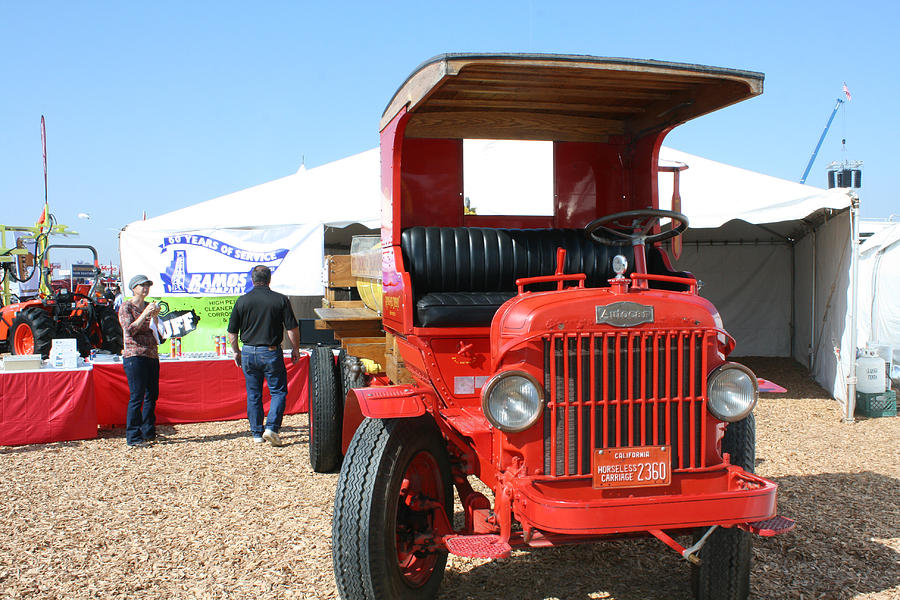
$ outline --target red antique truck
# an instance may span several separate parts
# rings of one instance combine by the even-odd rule
[[[387,336],[386,373],[370,379],[371,386],[348,390],[342,402],[313,401],[311,452],[343,458],[333,515],[333,563],[341,598],[430,598],[436,595],[449,553],[472,557],[507,557],[515,546],[536,548],[636,535],[657,537],[691,562],[696,599],[740,599],[748,597],[752,534],[774,535],[794,526],[776,512],[776,484],[754,474],[757,379],[749,369],[727,359],[734,346],[714,305],[699,295],[695,278],[672,270],[664,243],[681,234],[689,223],[683,214],[657,209],[658,152],[665,136],[677,124],[762,93],[761,73],[665,62],[555,55],[450,55],[437,56],[416,69],[392,98],[381,120],[383,326]],[[552,141],[552,198],[546,215],[473,215],[463,194],[463,139]],[[454,526],[454,488],[464,514]],[[489,488],[491,497],[472,488],[472,476]],[[687,549],[675,537],[694,536]]]

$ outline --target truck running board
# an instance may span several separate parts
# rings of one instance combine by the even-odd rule
[[[480,535],[454,535],[445,537],[444,541],[449,552],[458,556],[473,558],[488,558],[492,559],[509,557],[511,552],[511,546],[506,542],[501,541],[500,536],[492,534],[484,534]]]
[[[776,516],[768,520],[753,522],[740,527],[752,533],[765,537],[769,537],[788,532],[795,528],[796,523],[792,520],[788,518],[776,515]]]

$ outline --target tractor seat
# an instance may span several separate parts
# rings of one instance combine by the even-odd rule
[[[622,254],[629,260],[629,274],[634,263],[632,246],[606,246],[593,241],[582,229],[523,229],[412,227],[401,232],[401,247],[404,263],[411,277],[415,305],[414,316],[416,325],[423,327],[488,326],[499,307],[517,293],[515,279],[553,274],[555,269],[557,248],[566,249],[565,274],[585,273],[587,287],[605,287],[614,275],[611,265],[614,255]],[[647,247],[648,270],[653,273],[680,275],[666,269],[660,249]],[[555,289],[555,283],[529,285],[530,290]]]

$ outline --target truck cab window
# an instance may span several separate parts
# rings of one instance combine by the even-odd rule
[[[463,180],[466,214],[547,216],[553,214],[553,142],[539,141],[464,139],[463,144]]]

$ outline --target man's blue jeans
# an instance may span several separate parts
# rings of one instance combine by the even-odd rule
[[[131,445],[139,443],[143,440],[151,440],[156,437],[155,424],[155,408],[159,392],[159,363],[158,359],[141,356],[132,356],[123,358],[123,365],[129,386],[130,396],[127,409],[126,420],[126,442]]]
[[[245,377],[247,396],[247,412],[251,431],[254,437],[262,436],[264,428],[278,433],[281,425],[286,403],[287,387],[287,374],[281,347],[271,350],[264,346],[252,346],[244,345],[241,354],[241,364]],[[271,403],[264,427],[263,416],[262,388],[264,379],[268,385],[271,396]]]

